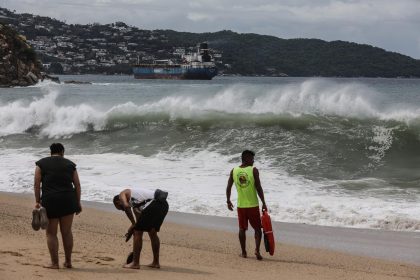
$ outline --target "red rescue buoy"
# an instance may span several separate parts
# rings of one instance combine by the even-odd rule
[[[271,219],[267,211],[263,211],[261,219],[264,237],[264,243],[266,251],[267,252],[271,255],[275,254],[274,253],[275,247],[275,243],[274,236],[272,228]]]

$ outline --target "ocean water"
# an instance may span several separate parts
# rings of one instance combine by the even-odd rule
[[[82,185],[82,199],[111,203],[111,198],[123,188],[132,187],[159,188],[169,190],[170,210],[221,216],[236,216],[226,208],[225,188],[230,170],[240,163],[240,154],[245,148],[256,151],[255,164],[259,169],[268,207],[274,220],[289,222],[336,226],[415,231],[420,231],[420,79],[351,79],[218,77],[211,81],[136,80],[129,76],[86,76],[62,76],[61,80],[89,81],[93,84],[57,84],[46,82],[27,88],[0,89],[0,191],[31,193],[33,186],[34,161],[49,154],[49,145],[53,142],[62,142],[66,148],[66,157],[77,163]]]

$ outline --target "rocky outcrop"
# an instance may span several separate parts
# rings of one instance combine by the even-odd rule
[[[6,25],[0,24],[0,87],[27,86],[36,84],[42,78],[41,71],[41,65],[34,50],[28,45],[25,38],[17,33]]]
[[[65,83],[63,84],[93,84],[90,82],[84,81],[68,80],[63,82]]]

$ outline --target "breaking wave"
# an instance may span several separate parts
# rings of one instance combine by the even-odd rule
[[[4,104],[0,104],[0,136],[36,131],[39,135],[51,138],[68,137],[72,135],[89,131],[98,131],[118,129],[146,122],[162,123],[175,122],[215,126],[222,125],[281,125],[293,127],[303,127],[320,122],[341,122],[351,120],[376,124],[383,122],[395,122],[414,127],[420,127],[420,108],[399,109],[390,107],[380,108],[374,105],[379,95],[369,88],[359,84],[352,84],[340,85],[310,80],[297,85],[290,85],[256,94],[258,90],[241,85],[234,85],[222,90],[218,93],[210,96],[196,95],[187,95],[165,96],[158,99],[140,104],[129,102],[107,106],[95,106],[87,104],[63,105],[58,104],[59,88],[49,89],[47,94],[30,101],[19,100]]]

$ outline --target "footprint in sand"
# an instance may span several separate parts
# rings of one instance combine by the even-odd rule
[[[10,255],[19,257],[23,256],[23,255],[17,252],[9,251],[0,251],[0,254],[10,254]]]
[[[88,263],[94,263],[100,265],[109,265],[105,263],[100,262],[102,261],[109,262],[116,260],[114,258],[105,256],[96,256],[92,258],[91,258],[87,256],[82,256],[82,260]]]
[[[97,256],[94,258],[104,261],[114,261],[115,259],[111,257],[108,257],[104,256],[106,257]]]

